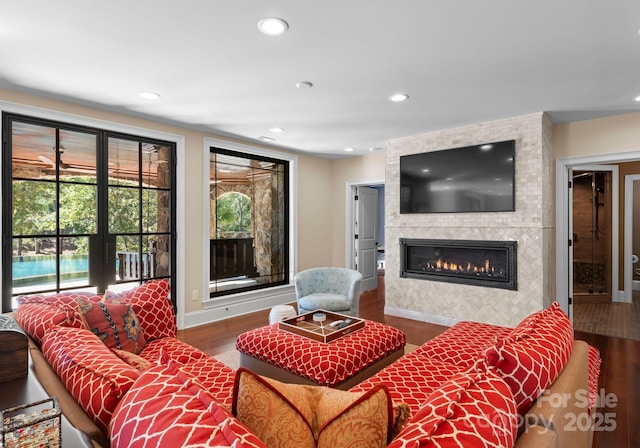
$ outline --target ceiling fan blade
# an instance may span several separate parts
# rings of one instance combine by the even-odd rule
[[[47,157],[43,155],[39,155],[38,158],[43,162],[49,164],[54,170],[56,165],[54,161]]]

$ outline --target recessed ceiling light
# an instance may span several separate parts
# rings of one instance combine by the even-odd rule
[[[640,102],[640,96],[636,96],[634,99],[634,101],[639,102]]]
[[[263,136],[259,136],[258,139],[267,142],[273,142],[276,140],[270,137],[264,136]]]
[[[141,98],[142,98],[150,100],[158,100],[162,97],[159,94],[151,91],[143,91],[138,94]]]
[[[481,145],[480,148],[481,150],[485,151],[489,150],[493,148],[493,145],[489,144],[483,144],[485,145]]]
[[[423,169],[422,168],[422,172],[429,172],[429,169],[427,168]]]
[[[410,97],[406,94],[402,93],[398,93],[391,95],[389,98],[390,101],[395,102],[401,102],[405,101]]]
[[[300,89],[311,89],[309,88],[313,87],[313,83],[308,81],[304,81],[296,83],[296,87]]]
[[[374,152],[381,151],[384,149],[380,147],[370,147],[369,150],[370,152]]]
[[[269,18],[264,18],[258,21],[257,26],[260,31],[265,34],[271,36],[276,36],[282,34],[288,30],[288,23],[284,20],[280,18],[274,17],[267,17]]]
[[[280,133],[284,132],[284,129],[280,127],[273,127],[269,129],[270,132],[275,133]]]
[[[355,151],[355,149],[351,147],[348,147],[343,150],[346,152],[351,152]]]

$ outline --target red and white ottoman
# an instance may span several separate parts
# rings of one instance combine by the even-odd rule
[[[277,323],[249,331],[240,335],[236,341],[236,347],[240,354],[240,365],[262,375],[284,382],[327,386],[346,390],[371,376],[403,355],[407,337],[399,330],[381,323],[366,320],[364,327],[328,343],[320,342],[279,329]]]

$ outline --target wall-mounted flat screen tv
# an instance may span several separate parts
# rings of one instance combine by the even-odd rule
[[[515,140],[504,141],[402,156],[400,158],[400,213],[450,213],[473,212],[509,212],[515,210]]]

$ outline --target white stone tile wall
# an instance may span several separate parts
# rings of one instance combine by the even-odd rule
[[[472,320],[502,325],[514,326],[525,316],[546,306],[552,301],[550,271],[552,264],[552,186],[551,123],[543,113],[534,114],[391,140],[386,143],[385,218],[385,263],[386,306],[457,320]],[[399,214],[399,157],[403,155],[508,140],[516,141],[515,165],[516,173],[516,212],[483,213]],[[517,257],[517,291],[404,278],[399,277],[399,238],[469,239],[488,240],[514,240],[518,242]]]

